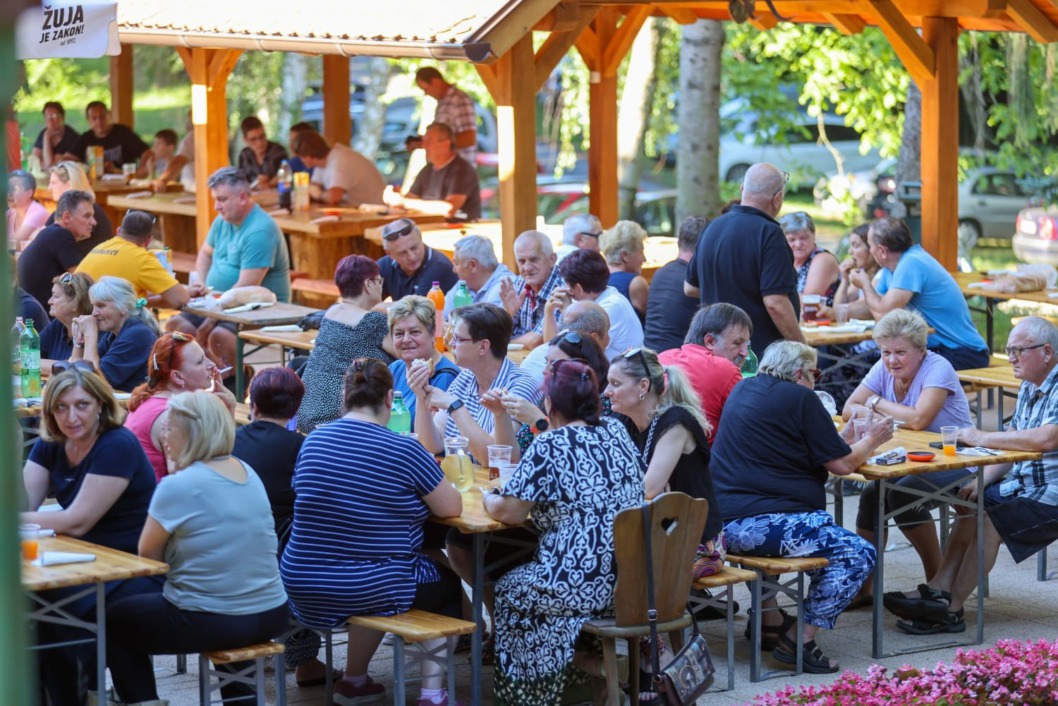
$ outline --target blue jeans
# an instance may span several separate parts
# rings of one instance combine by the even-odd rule
[[[804,607],[806,623],[832,630],[838,616],[848,606],[870,574],[876,562],[876,549],[863,538],[837,525],[827,512],[819,510],[806,513],[773,513],[740,518],[724,524],[725,540],[730,553],[755,556],[822,557],[829,561],[829,567],[808,572],[810,584]]]

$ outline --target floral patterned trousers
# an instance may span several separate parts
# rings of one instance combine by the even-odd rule
[[[805,622],[832,630],[838,616],[850,603],[870,574],[876,562],[876,550],[870,543],[852,532],[836,525],[830,514],[822,510],[805,513],[773,513],[740,518],[724,524],[724,536],[730,553],[755,556],[824,557],[830,562],[827,568],[808,572],[810,585],[805,604]]]

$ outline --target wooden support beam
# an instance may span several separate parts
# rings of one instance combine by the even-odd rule
[[[580,22],[582,15],[581,7],[577,3],[563,1],[556,5],[549,15],[552,19],[552,23],[548,30],[552,32],[565,32],[575,30]],[[589,14],[594,15],[594,12],[589,11]]]
[[[1052,43],[1058,41],[1058,27],[1051,21],[1029,0],[1008,0],[1007,13],[1025,32],[1038,42],[1043,43]]]
[[[196,234],[199,247],[204,243],[210,227],[216,214],[207,184],[209,176],[216,170],[229,165],[226,92],[227,79],[241,52],[237,50],[219,50],[199,48],[189,49],[190,62],[188,66],[192,87],[192,119],[194,135],[195,159],[194,163],[196,187]]]
[[[616,76],[619,66],[629,51],[636,36],[653,11],[653,6],[637,6],[630,10],[612,36],[603,45],[603,52],[602,73]]]
[[[184,65],[186,71],[190,77],[191,56],[189,48],[180,46],[173,47],[180,57]]]
[[[494,98],[502,93],[503,89],[500,83],[494,64],[474,64],[483,83],[489,92]]]
[[[663,4],[656,6],[657,10],[674,20],[679,24],[684,25],[692,24],[699,19],[698,15],[692,10],[688,8],[673,7]]]
[[[536,90],[540,90],[551,73],[595,17],[597,10],[593,8],[586,8],[581,14],[574,26],[567,31],[552,31],[544,43],[536,52],[535,62],[536,68],[535,80]]]
[[[866,22],[858,15],[845,14],[823,13],[826,20],[843,34],[848,35],[855,35],[860,33],[866,28]]]
[[[323,135],[330,144],[339,143],[350,145],[352,133],[352,125],[349,110],[350,97],[349,84],[350,80],[349,59],[342,55],[323,55]]]
[[[935,77],[919,83],[922,94],[921,162],[922,192],[921,245],[951,271],[956,270],[958,249],[958,71],[958,20],[950,18],[923,18],[923,36],[935,57]]]
[[[111,113],[112,121],[134,128],[134,112],[133,108],[134,78],[133,46],[123,44],[119,55],[110,57],[110,69],[109,84],[111,95]]]
[[[911,76],[920,83],[933,77],[935,58],[932,50],[891,0],[870,0],[870,4],[877,16],[880,27]]]
[[[536,136],[535,131],[536,87],[524,78],[535,70],[532,36],[528,33],[494,63],[496,92],[492,93],[497,107],[497,131],[499,139],[499,189],[502,226],[502,261],[512,269],[516,268],[512,244],[519,233],[536,228],[537,207],[536,188]]]
[[[585,30],[577,41],[576,45],[590,71],[589,98],[589,156],[588,172],[590,212],[600,218],[604,227],[610,227],[616,222],[618,213],[617,196],[617,86],[616,70],[610,73],[604,71],[604,60],[617,32],[618,12],[613,7],[601,8],[589,29]]]
[[[778,25],[778,19],[769,11],[763,12],[758,9],[756,16],[748,20],[749,24],[762,31],[767,31]]]
[[[589,71],[594,71],[599,70],[601,59],[599,48],[599,38],[590,26],[580,33],[580,35],[575,41],[575,45]]]

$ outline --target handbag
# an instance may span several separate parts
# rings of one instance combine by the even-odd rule
[[[651,656],[654,686],[662,701],[670,706],[691,706],[708,689],[712,686],[715,680],[715,670],[705,638],[700,632],[693,611],[689,611],[693,628],[692,637],[663,670],[659,668],[659,658],[652,555],[652,547],[649,505],[643,504],[642,511],[645,539],[648,607],[648,619],[651,635]]]

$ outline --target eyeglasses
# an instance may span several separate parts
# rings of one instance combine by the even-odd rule
[[[65,285],[72,283],[73,279],[73,274],[69,272],[66,272],[59,277],[58,282]]]
[[[1020,358],[1025,351],[1036,349],[1047,345],[1046,343],[1043,343],[1030,346],[1018,347],[1007,346],[1004,350],[1008,358]]]
[[[457,336],[455,333],[452,333],[449,338],[449,342],[456,344],[465,342],[470,341],[475,341],[480,340],[469,337],[465,338]]]
[[[51,374],[56,375],[71,369],[75,369],[83,372],[96,373],[95,365],[91,361],[81,360],[71,362],[67,361],[57,361],[52,364]]]
[[[577,235],[581,235],[597,238],[601,237],[601,233],[587,232],[581,232]]]
[[[401,237],[406,236],[413,232],[415,229],[415,224],[410,224],[399,230],[385,235],[384,239],[391,242],[396,240]]]
[[[172,366],[173,354],[177,343],[187,343],[192,341],[193,337],[182,332],[176,331],[170,333],[173,340],[173,345],[171,346],[167,364],[167,368],[171,370]],[[156,354],[152,358],[152,366],[154,370],[160,372],[161,370],[158,364]]]
[[[818,383],[822,376],[822,370],[815,368],[807,369],[802,372],[805,373],[812,378],[813,383]]]
[[[781,187],[777,190],[773,196],[777,196],[785,190],[788,183],[791,175],[783,170],[782,175],[783,179],[783,183]]]

